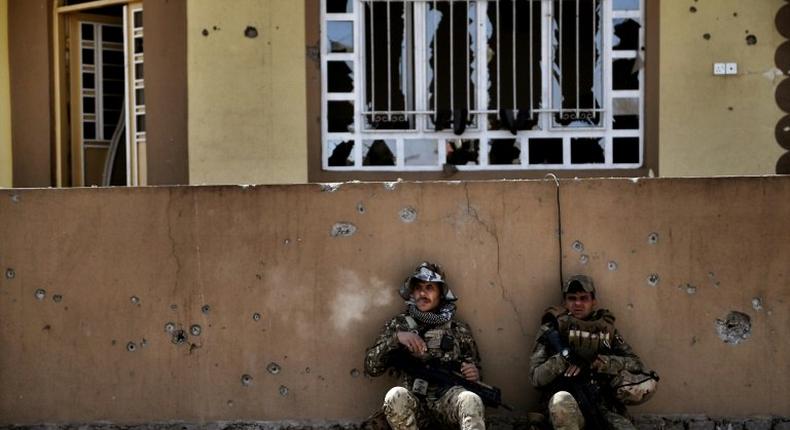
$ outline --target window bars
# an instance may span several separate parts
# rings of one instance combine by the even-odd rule
[[[324,168],[336,170],[439,170],[445,162],[468,169],[623,168],[640,167],[642,160],[642,74],[639,50],[643,44],[641,0],[324,0],[322,4],[322,68]]]

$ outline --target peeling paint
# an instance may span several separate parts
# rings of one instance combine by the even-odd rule
[[[723,319],[716,319],[715,324],[716,332],[721,340],[728,344],[736,345],[748,339],[751,335],[751,318],[747,314],[736,311],[732,311]]]
[[[342,183],[337,182],[339,183],[322,183],[320,184],[320,188],[322,192],[335,192],[340,189]]]
[[[330,232],[330,236],[335,237],[348,237],[353,235],[357,232],[357,228],[354,224],[347,222],[340,222],[335,224],[334,224]]]

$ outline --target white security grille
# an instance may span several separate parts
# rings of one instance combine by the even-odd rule
[[[457,165],[461,170],[526,169],[635,168],[642,165],[643,81],[640,53],[644,38],[641,0],[322,0],[322,76],[324,168],[330,170],[440,170],[445,163]]]

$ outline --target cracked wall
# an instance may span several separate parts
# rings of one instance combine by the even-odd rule
[[[526,370],[541,311],[558,301],[560,245],[564,274],[590,273],[599,285],[599,303],[614,310],[622,334],[663,378],[656,396],[635,413],[703,413],[711,415],[789,414],[786,361],[790,348],[785,340],[790,324],[787,263],[790,239],[788,231],[790,178],[742,178],[738,179],[560,181],[561,242],[558,238],[558,192],[554,181],[312,184],[308,185],[46,190],[0,190],[0,344],[0,424],[50,422],[117,422],[319,419],[360,419],[376,409],[393,377],[370,379],[361,374],[363,354],[387,318],[403,307],[396,290],[416,262],[426,259],[442,263],[459,298],[459,316],[471,324],[481,350],[485,381],[502,387],[506,401],[521,410],[536,408],[537,393],[529,387]]]

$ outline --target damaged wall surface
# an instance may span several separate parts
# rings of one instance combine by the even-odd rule
[[[442,263],[459,298],[459,316],[471,324],[482,354],[484,381],[502,387],[505,399],[521,411],[536,409],[537,394],[527,383],[528,360],[542,310],[559,301],[560,254],[565,276],[578,272],[592,275],[599,286],[599,304],[616,312],[620,331],[662,379],[656,396],[635,413],[702,413],[715,416],[770,414],[790,416],[787,360],[790,353],[789,279],[790,233],[785,224],[790,217],[790,178],[608,180],[560,181],[520,181],[453,183],[367,183],[311,185],[45,190],[0,190],[0,381],[0,424],[50,422],[119,422],[311,419],[360,419],[377,408],[393,377],[370,378],[363,376],[363,354],[388,317],[403,308],[396,289],[415,264],[424,259]]]
[[[746,175],[775,173],[777,162],[784,151],[774,139],[774,130],[782,113],[774,100],[775,90],[789,70],[779,70],[774,61],[776,50],[785,40],[774,25],[776,13],[787,4],[784,0],[768,0],[756,2],[744,2],[737,0],[666,1],[661,3],[661,45],[660,156],[661,176]],[[716,62],[737,63],[738,74],[730,76],[714,76],[712,69]]]

